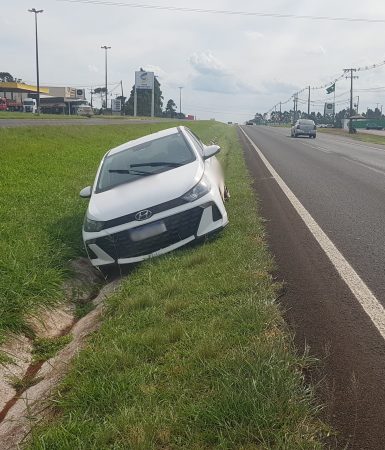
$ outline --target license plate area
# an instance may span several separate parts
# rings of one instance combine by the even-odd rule
[[[130,231],[130,237],[133,242],[137,242],[146,239],[157,236],[167,231],[166,224],[162,221],[158,221],[135,228]]]

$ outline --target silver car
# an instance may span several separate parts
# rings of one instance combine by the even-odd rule
[[[310,138],[316,138],[316,126],[314,121],[312,120],[304,119],[300,119],[292,126],[291,131],[291,137],[306,136]]]

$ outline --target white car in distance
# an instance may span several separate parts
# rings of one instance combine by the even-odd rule
[[[186,126],[168,129],[128,142],[108,151],[100,163],[93,186],[86,187],[80,193],[81,197],[90,199],[83,226],[83,238],[86,250],[92,264],[99,267],[115,264],[131,264],[166,253],[219,230],[228,224],[228,219],[224,204],[224,200],[227,192],[220,164],[215,156],[220,151],[220,147],[216,145],[205,146]]]

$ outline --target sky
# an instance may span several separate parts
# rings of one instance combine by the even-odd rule
[[[183,86],[182,93],[182,113],[195,115],[199,119],[214,119],[242,123],[258,112],[263,114],[279,102],[288,100],[297,91],[307,86],[316,87],[326,84],[341,75],[344,68],[368,66],[385,60],[385,23],[264,17],[250,15],[190,12],[119,6],[110,4],[80,3],[55,0],[17,0],[13,2],[2,0],[0,27],[1,71],[9,72],[15,77],[32,83],[36,82],[34,19],[28,8],[44,9],[43,13],[38,15],[40,78],[42,85],[74,86],[90,89],[104,85],[104,45],[112,46],[108,53],[108,79],[112,97],[120,94],[120,80],[123,80],[124,94],[128,94],[134,83],[134,72],[140,68],[153,71],[160,81],[165,103],[172,97],[179,109],[179,86]],[[164,6],[263,13],[377,19],[385,19],[385,4],[383,0],[350,1],[342,0],[304,1],[269,0],[269,2],[217,0],[112,0],[108,3]],[[358,79],[354,81],[355,103],[359,95],[359,112],[384,104],[385,112],[385,65],[375,69],[357,72]],[[336,111],[348,106],[350,85],[348,80],[342,78],[336,85]],[[312,112],[323,111],[323,103],[332,99],[333,94],[326,96],[326,89],[311,89]],[[300,94],[299,108],[306,109],[307,91]],[[293,104],[291,99],[281,109],[290,109]]]

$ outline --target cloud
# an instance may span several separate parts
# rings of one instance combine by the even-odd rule
[[[223,63],[216,58],[210,51],[205,51],[201,53],[196,53],[192,54],[189,58],[190,63],[197,72],[204,75],[221,76],[225,76],[229,75],[229,74]]]
[[[251,85],[240,79],[238,75],[234,73],[209,51],[204,51],[204,52],[192,54],[189,58],[189,62],[193,68],[198,74],[192,76],[191,83],[193,89],[208,92],[228,94],[238,94],[257,93],[258,91]]]
[[[143,67],[144,70],[150,72],[154,72],[156,76],[162,78],[167,76],[166,71],[159,66],[157,66],[149,64],[145,64]]]
[[[298,86],[288,83],[283,82],[276,80],[271,80],[267,81],[264,81],[262,84],[265,89],[267,95],[268,94],[277,94],[290,95],[294,92],[299,90]]]
[[[91,64],[90,64],[87,66],[89,71],[94,73],[98,73],[99,71],[99,70],[95,65]]]
[[[264,34],[260,32],[254,31],[245,31],[244,34],[246,37],[247,38],[253,41],[255,41],[260,40],[264,38]]]
[[[305,54],[311,56],[322,56],[326,54],[326,50],[325,49],[322,45],[317,45],[319,46],[312,47],[304,51]]]

